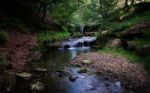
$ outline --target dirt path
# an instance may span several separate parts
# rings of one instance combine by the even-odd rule
[[[147,89],[149,80],[149,76],[145,70],[142,64],[136,64],[129,62],[126,58],[110,55],[112,54],[108,54],[96,53],[97,52],[93,53],[82,54],[78,56],[72,61],[74,63],[72,64],[84,66],[90,68],[90,69],[94,69],[98,72],[102,74],[111,79],[116,80],[120,80],[129,84],[126,85],[131,85],[130,88],[132,85],[132,88],[142,88]],[[85,64],[83,65],[84,61],[83,63],[84,60],[88,60],[92,62],[91,64],[85,65]]]

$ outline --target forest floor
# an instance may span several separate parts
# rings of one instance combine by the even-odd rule
[[[34,46],[38,45],[38,44],[37,40],[34,34],[28,33],[24,33],[20,31],[17,30],[19,29],[11,29],[11,31],[7,31],[9,36],[9,39],[7,43],[0,47],[0,52],[5,54],[7,61],[8,59],[8,64],[9,64],[7,68],[8,69],[14,72],[18,72],[23,70],[25,66],[30,59],[30,57],[29,59],[30,51]]]
[[[147,89],[148,89],[150,80],[148,73],[145,70],[142,64],[135,63],[131,63],[130,61],[125,58],[120,56],[116,56],[109,54],[95,52],[93,53],[87,53],[78,55],[72,62],[74,65],[78,65],[84,68],[84,67],[92,70],[92,69],[101,74],[107,77],[108,79],[113,80],[118,80],[123,81],[124,85],[128,86],[126,87],[128,88],[139,89],[143,88],[144,90]],[[85,64],[84,61],[87,60],[92,63],[90,64]],[[150,91],[150,90],[146,90],[149,91]]]

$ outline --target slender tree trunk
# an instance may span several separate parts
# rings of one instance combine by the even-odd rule
[[[124,7],[127,7],[128,5],[128,0],[125,0],[125,4]]]
[[[40,5],[37,11],[36,15],[39,15],[41,13],[42,16],[41,17],[42,22],[44,22],[45,16],[46,18],[47,10],[47,5],[46,0],[41,0]]]
[[[134,0],[132,0],[131,3],[132,6],[134,4]]]
[[[47,12],[47,5],[48,4],[44,3],[42,13],[42,21],[43,23],[46,16]]]

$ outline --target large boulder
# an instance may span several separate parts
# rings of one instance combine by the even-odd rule
[[[112,39],[114,40],[110,40],[107,45],[107,47],[112,48],[117,48],[122,46],[122,41],[119,39]]]

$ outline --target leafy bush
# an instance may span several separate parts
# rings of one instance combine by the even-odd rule
[[[109,30],[114,31],[121,31],[126,29],[133,25],[140,23],[147,22],[149,22],[150,20],[150,15],[147,15],[143,16],[137,16],[128,20],[121,22],[112,22],[108,27]]]
[[[106,31],[106,33],[100,32],[99,31],[96,35],[97,39],[97,42],[99,42],[101,47],[104,47],[108,41],[112,38],[113,38],[112,33],[111,31]],[[105,31],[104,30],[104,32],[105,32]]]
[[[145,68],[150,74],[150,55],[143,57],[143,60],[142,60],[144,63]]]
[[[7,33],[5,32],[0,32],[0,44],[3,44],[7,42],[8,41],[8,37],[9,37]]]
[[[63,40],[69,38],[70,34],[68,31],[61,32],[47,31],[45,32],[39,33],[37,37],[39,41],[44,42],[44,41],[51,42],[55,42]]]

